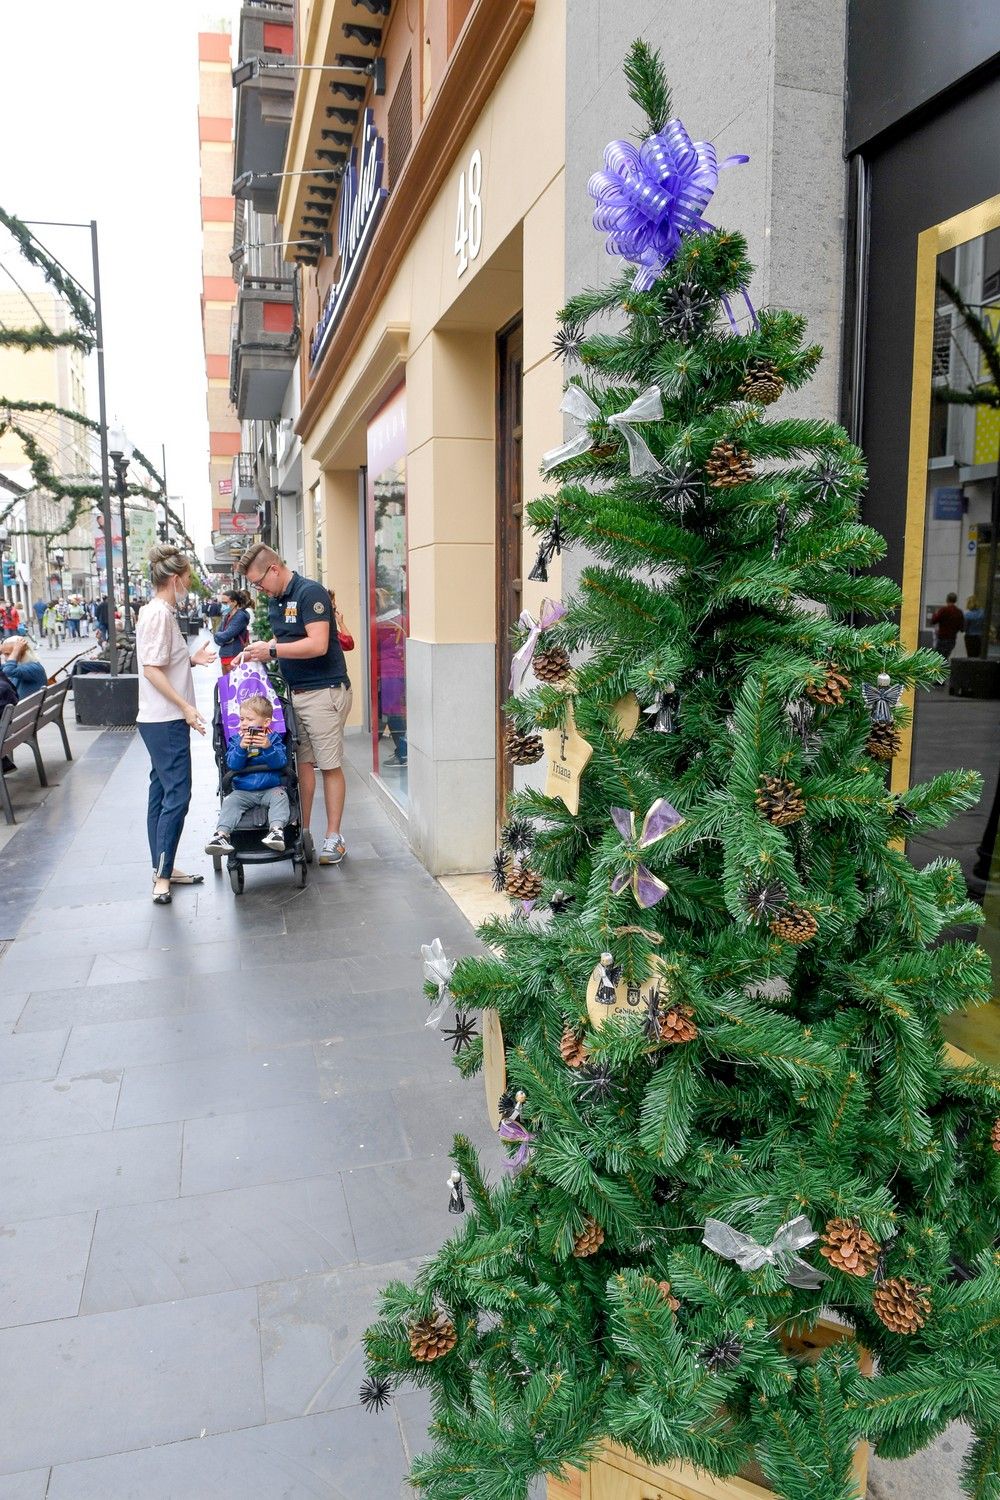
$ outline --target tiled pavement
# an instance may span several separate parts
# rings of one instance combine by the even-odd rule
[[[369,1418],[357,1404],[361,1335],[383,1281],[409,1272],[447,1236],[447,1148],[456,1129],[470,1133],[497,1163],[479,1084],[460,1081],[441,1036],[425,1028],[418,945],[438,935],[452,955],[474,950],[474,934],[454,904],[410,854],[358,775],[350,773],[345,866],[311,870],[307,889],[297,890],[288,864],[249,868],[241,899],[200,852],[216,809],[210,745],[196,742],[196,791],[182,850],[184,866],[207,871],[203,888],[177,890],[172,908],[153,908],[144,846],[145,752],[135,735],[98,734],[0,853],[0,938],[16,938],[0,964],[0,1500],[128,1500],[397,1500],[412,1453],[423,1446],[427,1409],[420,1393],[401,1393],[387,1413]]]
[[[413,858],[356,773],[351,773],[346,830],[352,851],[343,869],[313,870],[305,892],[293,887],[287,864],[252,868],[239,900],[198,851],[214,820],[213,768],[208,743],[196,742],[196,791],[184,845],[187,867],[207,870],[205,887],[178,891],[171,909],[152,908],[143,831],[146,755],[134,735],[88,733],[0,853],[0,939],[15,938],[0,967],[0,1500],[398,1500],[411,1454],[423,1447],[427,1410],[420,1393],[400,1393],[389,1411],[371,1418],[358,1407],[359,1339],[384,1280],[407,1273],[446,1236],[446,1151],[457,1128],[473,1136],[496,1163],[478,1084],[459,1081],[440,1036],[423,1028],[418,944],[439,935],[452,955],[471,950],[476,940],[457,908]],[[872,1463],[869,1500],[956,1500],[966,1430],[955,1423],[927,1452],[903,1463]]]

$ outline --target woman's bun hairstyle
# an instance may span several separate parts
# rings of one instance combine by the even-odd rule
[[[154,589],[159,589],[172,577],[179,576],[190,568],[190,560],[185,552],[172,545],[161,544],[151,547],[147,555],[150,568],[150,578]]]

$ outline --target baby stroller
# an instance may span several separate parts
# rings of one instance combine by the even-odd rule
[[[216,684],[213,720],[213,748],[219,775],[220,802],[231,789],[237,772],[230,771],[226,763],[230,736],[238,731],[240,700],[250,695],[265,695],[274,707],[272,730],[281,735],[286,749],[287,763],[283,777],[290,804],[291,820],[285,827],[285,850],[268,849],[260,840],[268,828],[266,810],[263,806],[248,808],[230,837],[235,851],[227,856],[212,854],[214,869],[220,874],[224,856],[233,892],[238,895],[244,893],[244,865],[291,860],[299,887],[305,887],[308,867],[315,857],[311,833],[301,828],[300,801],[295,757],[298,740],[292,705],[278,696],[264,671],[249,663],[220,678]]]

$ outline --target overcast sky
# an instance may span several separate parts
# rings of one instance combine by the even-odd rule
[[[0,204],[24,220],[97,220],[99,228],[109,415],[119,414],[132,441],[159,466],[161,442],[166,444],[168,490],[185,502],[188,528],[202,552],[210,532],[206,397],[199,300],[201,284],[197,104],[197,32],[218,29],[224,19],[236,33],[239,0],[171,0],[156,6],[140,0],[105,0],[97,7],[74,0],[4,7],[3,43],[6,62],[0,101],[3,147],[0,169]],[[86,287],[91,285],[89,234],[41,227],[34,231]],[[89,415],[97,417],[96,387]]]

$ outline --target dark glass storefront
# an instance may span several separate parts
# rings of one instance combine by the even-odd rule
[[[943,686],[917,697],[907,751],[893,766],[896,789],[960,765],[979,771],[985,784],[981,803],[943,829],[911,841],[908,851],[918,866],[941,857],[959,860],[971,894],[984,905],[985,924],[976,935],[993,959],[995,976],[1000,976],[1000,869],[996,850],[1000,729],[1000,582],[997,547],[1000,494],[1000,167],[988,146],[1000,125],[1000,13],[973,0],[962,0],[952,9],[888,0],[883,5],[852,3],[848,85],[853,227],[845,368],[845,409],[869,460],[870,482],[865,517],[889,539],[888,569],[903,583],[902,635],[907,645],[937,649],[948,666]],[[1000,1003],[991,1006],[949,1018],[948,1034],[957,1047],[1000,1063]],[[900,34],[908,41],[902,53],[891,50]],[[886,12],[899,8],[896,27]]]
[[[406,662],[406,643],[409,631],[406,508],[406,416],[405,389],[401,387],[383,406],[367,428],[367,509],[369,592],[371,717],[374,771],[403,810],[408,809]]]

